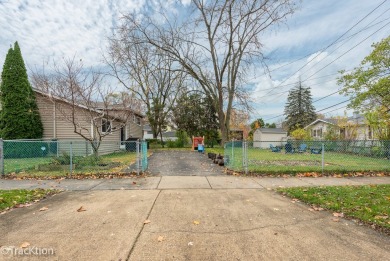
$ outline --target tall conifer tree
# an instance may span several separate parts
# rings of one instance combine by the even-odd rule
[[[43,134],[43,127],[36,102],[34,93],[28,79],[27,72],[18,43],[15,41],[14,48],[9,48],[4,64],[2,74],[2,80],[0,88],[1,94],[0,99],[1,103],[0,124],[0,137],[4,139],[31,139],[42,138]]]
[[[290,132],[296,129],[305,127],[307,125],[312,122],[316,119],[316,115],[314,106],[312,104],[312,97],[310,87],[303,87],[300,80],[296,87],[290,90],[285,108],[286,122],[287,127],[289,132]]]

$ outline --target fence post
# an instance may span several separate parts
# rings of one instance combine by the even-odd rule
[[[325,147],[323,142],[322,145],[322,151],[321,149],[322,153],[322,174],[324,174],[324,158],[325,148],[324,150]]]
[[[2,176],[6,175],[5,174],[4,167],[4,150],[3,152],[4,145],[3,147],[4,143],[3,139],[0,138],[0,171]]]
[[[242,163],[244,171],[246,175],[248,174],[247,153],[247,143],[248,142],[244,141],[242,143],[242,154],[243,156],[242,161],[243,159]]]
[[[73,159],[72,146],[72,142],[70,142],[70,156],[69,154],[70,160],[70,175],[72,175],[73,167]]]
[[[229,164],[231,168],[234,168],[234,140],[232,140],[232,159],[230,160],[231,164]]]
[[[136,143],[136,154],[137,152],[136,158],[137,174],[138,176],[140,173],[140,155],[139,144],[139,140],[137,140]]]

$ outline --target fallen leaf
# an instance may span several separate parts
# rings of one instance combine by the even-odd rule
[[[198,225],[200,224],[200,221],[195,220],[194,222],[193,220],[193,224]]]
[[[163,236],[159,236],[157,239],[158,242],[162,242],[164,239],[164,237]]]
[[[377,215],[373,218],[376,219],[387,219],[390,217],[386,215]]]
[[[341,213],[334,212],[333,215],[335,217],[344,217],[344,215],[345,214]]]
[[[45,211],[49,209],[47,207],[43,207],[38,210],[40,211]]]
[[[20,248],[26,248],[31,245],[30,244],[29,242],[23,242],[20,246]]]
[[[77,208],[77,212],[81,212],[86,211],[86,210],[82,205],[78,210]]]
[[[152,222],[150,220],[146,220],[145,219],[144,224],[148,224]]]
[[[339,222],[339,218],[333,218],[332,221],[335,222]]]
[[[188,245],[189,246],[193,246],[194,243],[193,242],[189,242]]]
[[[279,209],[277,208],[273,208],[274,211],[279,211]]]
[[[133,185],[137,184],[134,180],[132,183]]]

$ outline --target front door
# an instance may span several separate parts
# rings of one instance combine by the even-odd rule
[[[125,134],[125,129],[123,126],[120,130],[120,136],[121,146],[123,144],[126,139]]]

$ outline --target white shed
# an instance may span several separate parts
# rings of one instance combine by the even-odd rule
[[[253,137],[253,146],[259,148],[269,148],[271,143],[274,146],[283,146],[282,142],[288,141],[287,140],[287,131],[286,131],[281,128],[259,128],[254,132]]]

